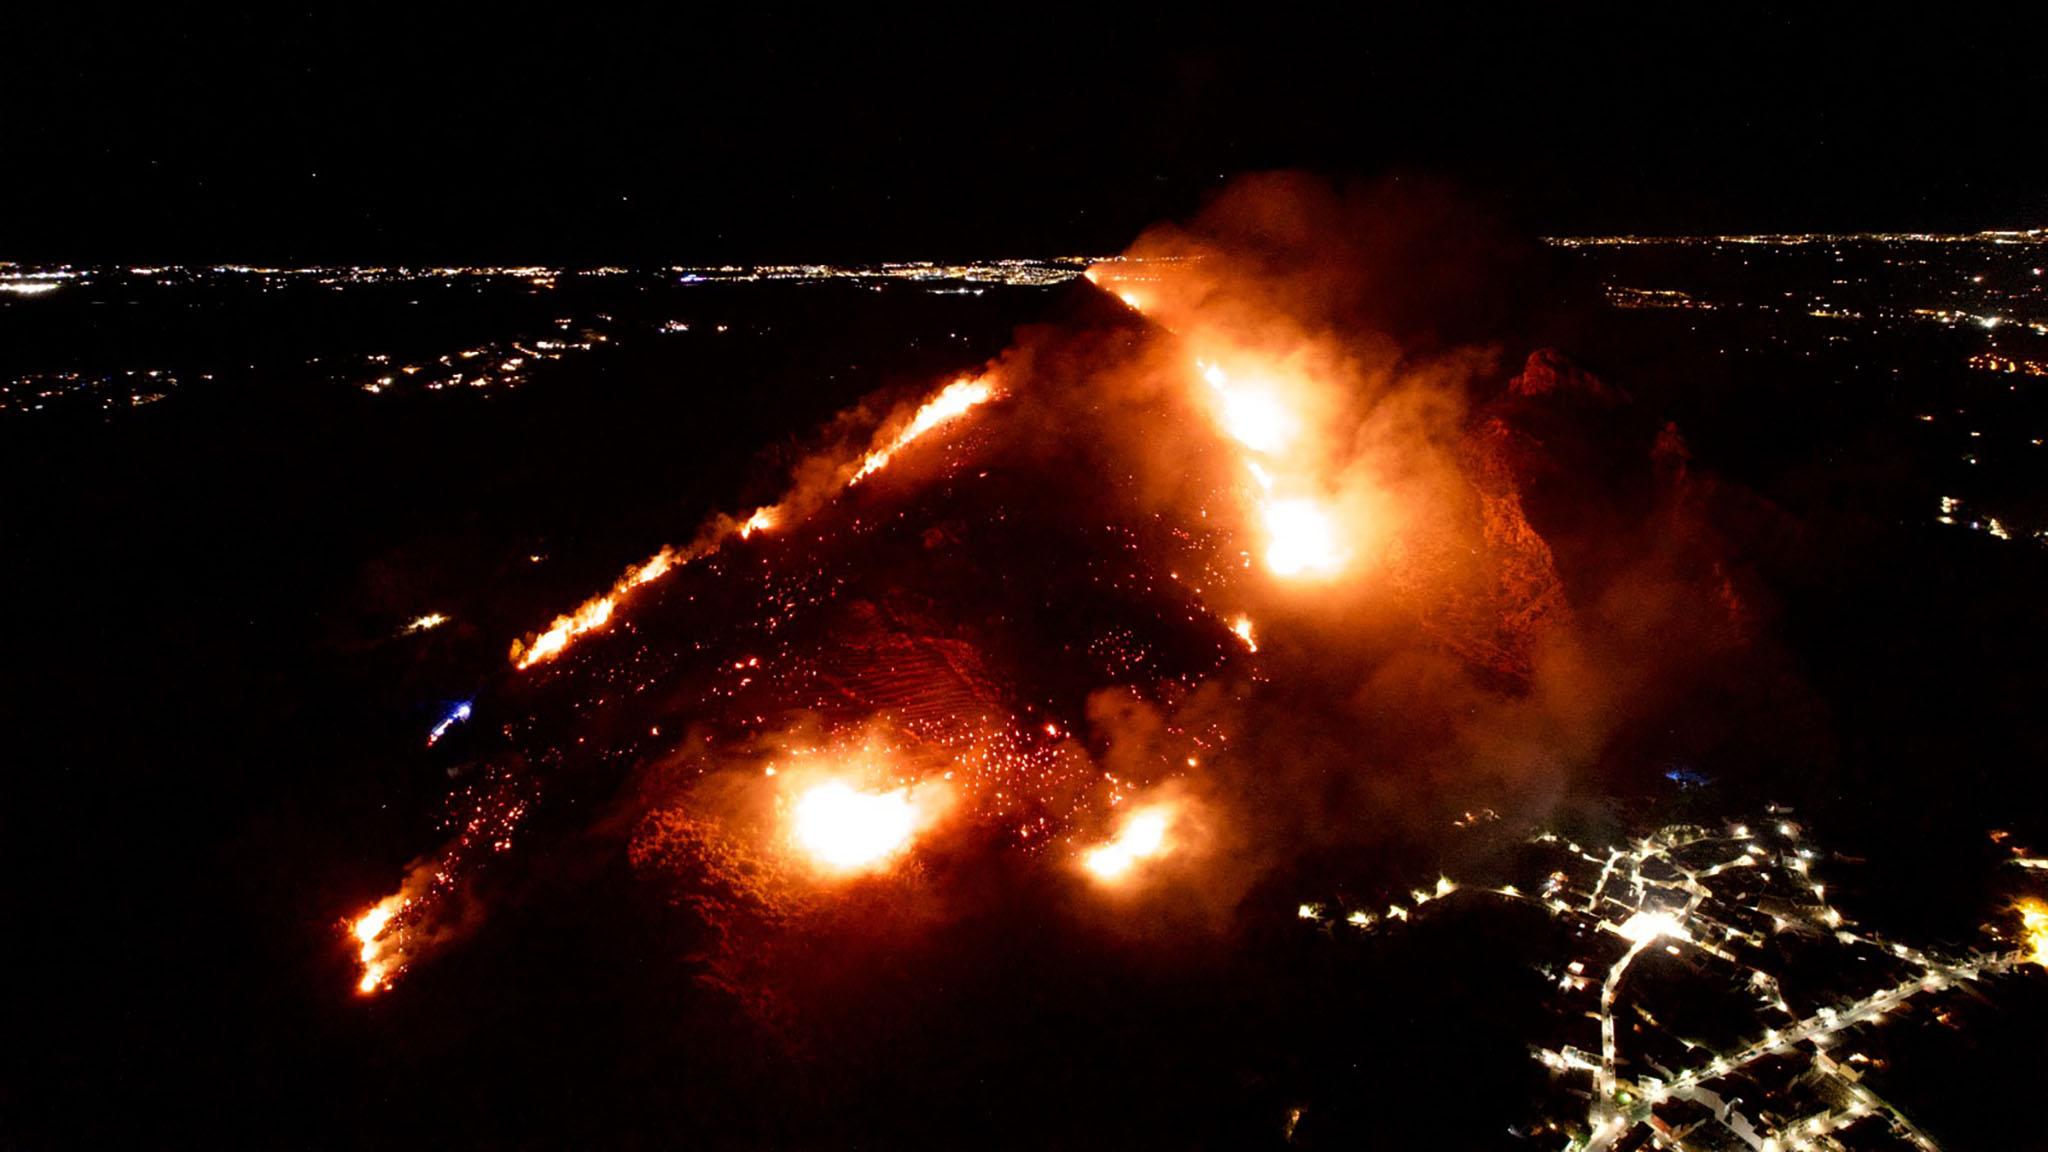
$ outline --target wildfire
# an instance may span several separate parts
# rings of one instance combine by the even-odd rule
[[[1163,855],[1170,848],[1166,839],[1173,815],[1165,805],[1159,805],[1139,810],[1131,815],[1114,838],[1107,843],[1089,851],[1082,857],[1082,865],[1101,881],[1115,881],[1125,876],[1137,863]]]
[[[351,933],[359,943],[359,961],[364,969],[356,987],[360,994],[369,995],[388,985],[393,966],[385,955],[388,941],[384,938],[393,918],[405,907],[406,899],[402,893],[386,897],[351,924]]]
[[[1240,615],[1233,622],[1231,630],[1245,646],[1248,652],[1257,653],[1259,649],[1254,637],[1253,622],[1248,616]]]
[[[2025,960],[2048,968],[2048,905],[2037,899],[2029,897],[2019,901],[2017,908],[2021,915],[2024,937],[2022,943]]]
[[[1303,431],[1298,416],[1283,402],[1281,390],[1271,383],[1248,385],[1235,382],[1219,366],[1197,362],[1201,377],[1208,386],[1217,428],[1243,448],[1242,463],[1257,485],[1248,494],[1265,539],[1264,559],[1269,572],[1284,578],[1333,575],[1343,568],[1346,557],[1330,515],[1320,502],[1299,493],[1313,486],[1277,455],[1295,446]]]
[[[1290,499],[1267,503],[1263,509],[1268,545],[1265,557],[1268,568],[1275,574],[1284,577],[1333,574],[1342,567],[1343,560],[1329,516],[1319,505],[1308,499]]]
[[[873,450],[864,458],[860,467],[847,482],[850,487],[886,466],[897,453],[933,429],[957,418],[995,396],[995,390],[988,380],[963,378],[952,383],[920,408],[907,426],[886,446]]]
[[[559,654],[577,637],[602,627],[609,621],[620,599],[635,589],[660,577],[682,559],[673,549],[663,548],[659,553],[625,573],[608,593],[587,601],[574,612],[559,616],[529,646],[513,645],[516,668],[523,670]]]
[[[738,533],[743,539],[748,538],[757,532],[770,530],[777,526],[781,515],[780,506],[765,506],[756,510],[754,514],[739,527]]]
[[[525,670],[561,654],[580,636],[606,627],[622,599],[634,590],[665,575],[670,569],[716,551],[731,534],[744,539],[782,525],[787,502],[760,507],[746,520],[737,524],[729,517],[718,517],[691,548],[681,551],[667,547],[620,578],[607,593],[592,598],[571,613],[560,615],[530,643],[514,642],[511,656],[517,669]],[[962,379],[950,384],[919,408],[908,424],[884,446],[872,449],[844,484],[847,488],[887,466],[898,452],[933,429],[958,418],[998,394],[987,379]]]
[[[907,849],[919,824],[918,810],[907,787],[881,793],[860,792],[843,781],[831,780],[810,787],[795,803],[793,834],[797,843],[814,861],[831,870],[846,872],[870,869],[886,862]]]
[[[448,617],[440,613],[432,613],[415,618],[402,629],[402,634],[410,635],[433,629],[447,622]]]
[[[1226,433],[1251,450],[1265,455],[1284,449],[1294,437],[1297,430],[1291,415],[1269,388],[1247,388],[1233,385],[1221,369],[1212,365],[1204,369],[1203,376],[1216,395],[1219,406],[1219,422]]]

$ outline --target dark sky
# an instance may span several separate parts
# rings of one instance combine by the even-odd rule
[[[1520,226],[1546,231],[1999,227],[2048,225],[2048,68],[2041,8],[1931,7],[1909,18],[1800,5],[1795,15],[1718,5],[1598,16],[1527,4],[1512,15],[1447,6],[1308,9],[1269,4],[1222,16],[1165,7],[1137,16],[1091,7],[955,8],[951,17],[845,5],[832,13],[676,4],[648,14],[560,4],[538,19],[484,8],[460,17],[378,9],[268,6],[235,18],[43,6],[1,18],[0,260],[621,261],[982,256],[1117,248],[1149,220],[1189,209],[1228,172],[1295,165],[1346,177],[1421,172],[1449,177]]]

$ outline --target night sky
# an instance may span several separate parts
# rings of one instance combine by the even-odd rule
[[[354,6],[215,17],[47,6],[8,15],[0,83],[0,258],[31,261],[620,262],[910,259],[1114,250],[1152,220],[1184,214],[1233,172],[1299,166],[1341,177],[1447,178],[1512,225],[1541,232],[1991,228],[2048,224],[2042,8],[1936,8],[1905,18],[1844,6],[1788,14],[1719,6],[1590,16],[1530,5],[1509,14],[1435,5],[1320,11],[1260,5],[1254,15],[1037,6],[928,14],[843,7],[826,16],[784,7],[678,5],[630,15],[559,5],[532,19],[505,8],[452,16]]]

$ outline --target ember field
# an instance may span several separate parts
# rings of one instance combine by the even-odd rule
[[[2005,462],[1966,497],[2030,531],[1993,533],[1929,501],[1957,472],[1950,416],[1929,436],[1931,400],[1986,351],[1875,330],[1853,338],[1757,307],[1681,324],[1643,269],[1764,299],[1770,287],[1610,247],[1527,242],[1388,189],[1342,199],[1306,182],[1269,177],[1109,258],[859,269],[177,273],[18,270],[0,322],[23,336],[0,414],[9,595],[7,821],[25,955],[8,997],[12,1057],[1,1137],[20,1146],[1160,1146],[1719,1147],[1749,1130],[1825,1147],[1994,1146],[2039,1080],[2042,799],[2040,547],[2025,467]],[[64,364],[66,343],[115,322],[159,332],[149,364]],[[2001,452],[2035,410],[2000,368]],[[347,299],[346,346],[320,326]]]

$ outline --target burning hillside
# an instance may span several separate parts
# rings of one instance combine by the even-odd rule
[[[514,645],[511,668],[476,697],[474,723],[449,738],[478,768],[450,809],[450,839],[349,927],[371,993],[474,923],[486,865],[570,836],[592,803],[632,832],[630,856],[642,875],[710,928],[710,971],[723,986],[767,994],[809,981],[806,940],[896,939],[1015,889],[977,875],[1032,873],[1070,907],[1121,908],[1127,933],[1161,914],[1178,929],[1223,924],[1259,875],[1296,855],[1402,836],[1462,804],[1541,806],[1677,686],[1745,658],[1757,596],[1719,536],[1726,494],[1688,475],[1684,442],[1558,354],[1541,350],[1508,382],[1519,328],[1472,338],[1494,313],[1468,299],[1443,323],[1481,253],[1439,247],[1443,226],[1284,181],[1248,184],[1188,229],[1166,229],[1093,270],[1065,320],[1029,330],[981,374],[935,387],[877,420],[856,412],[827,432],[776,503],[728,517],[628,568],[613,587]]]

